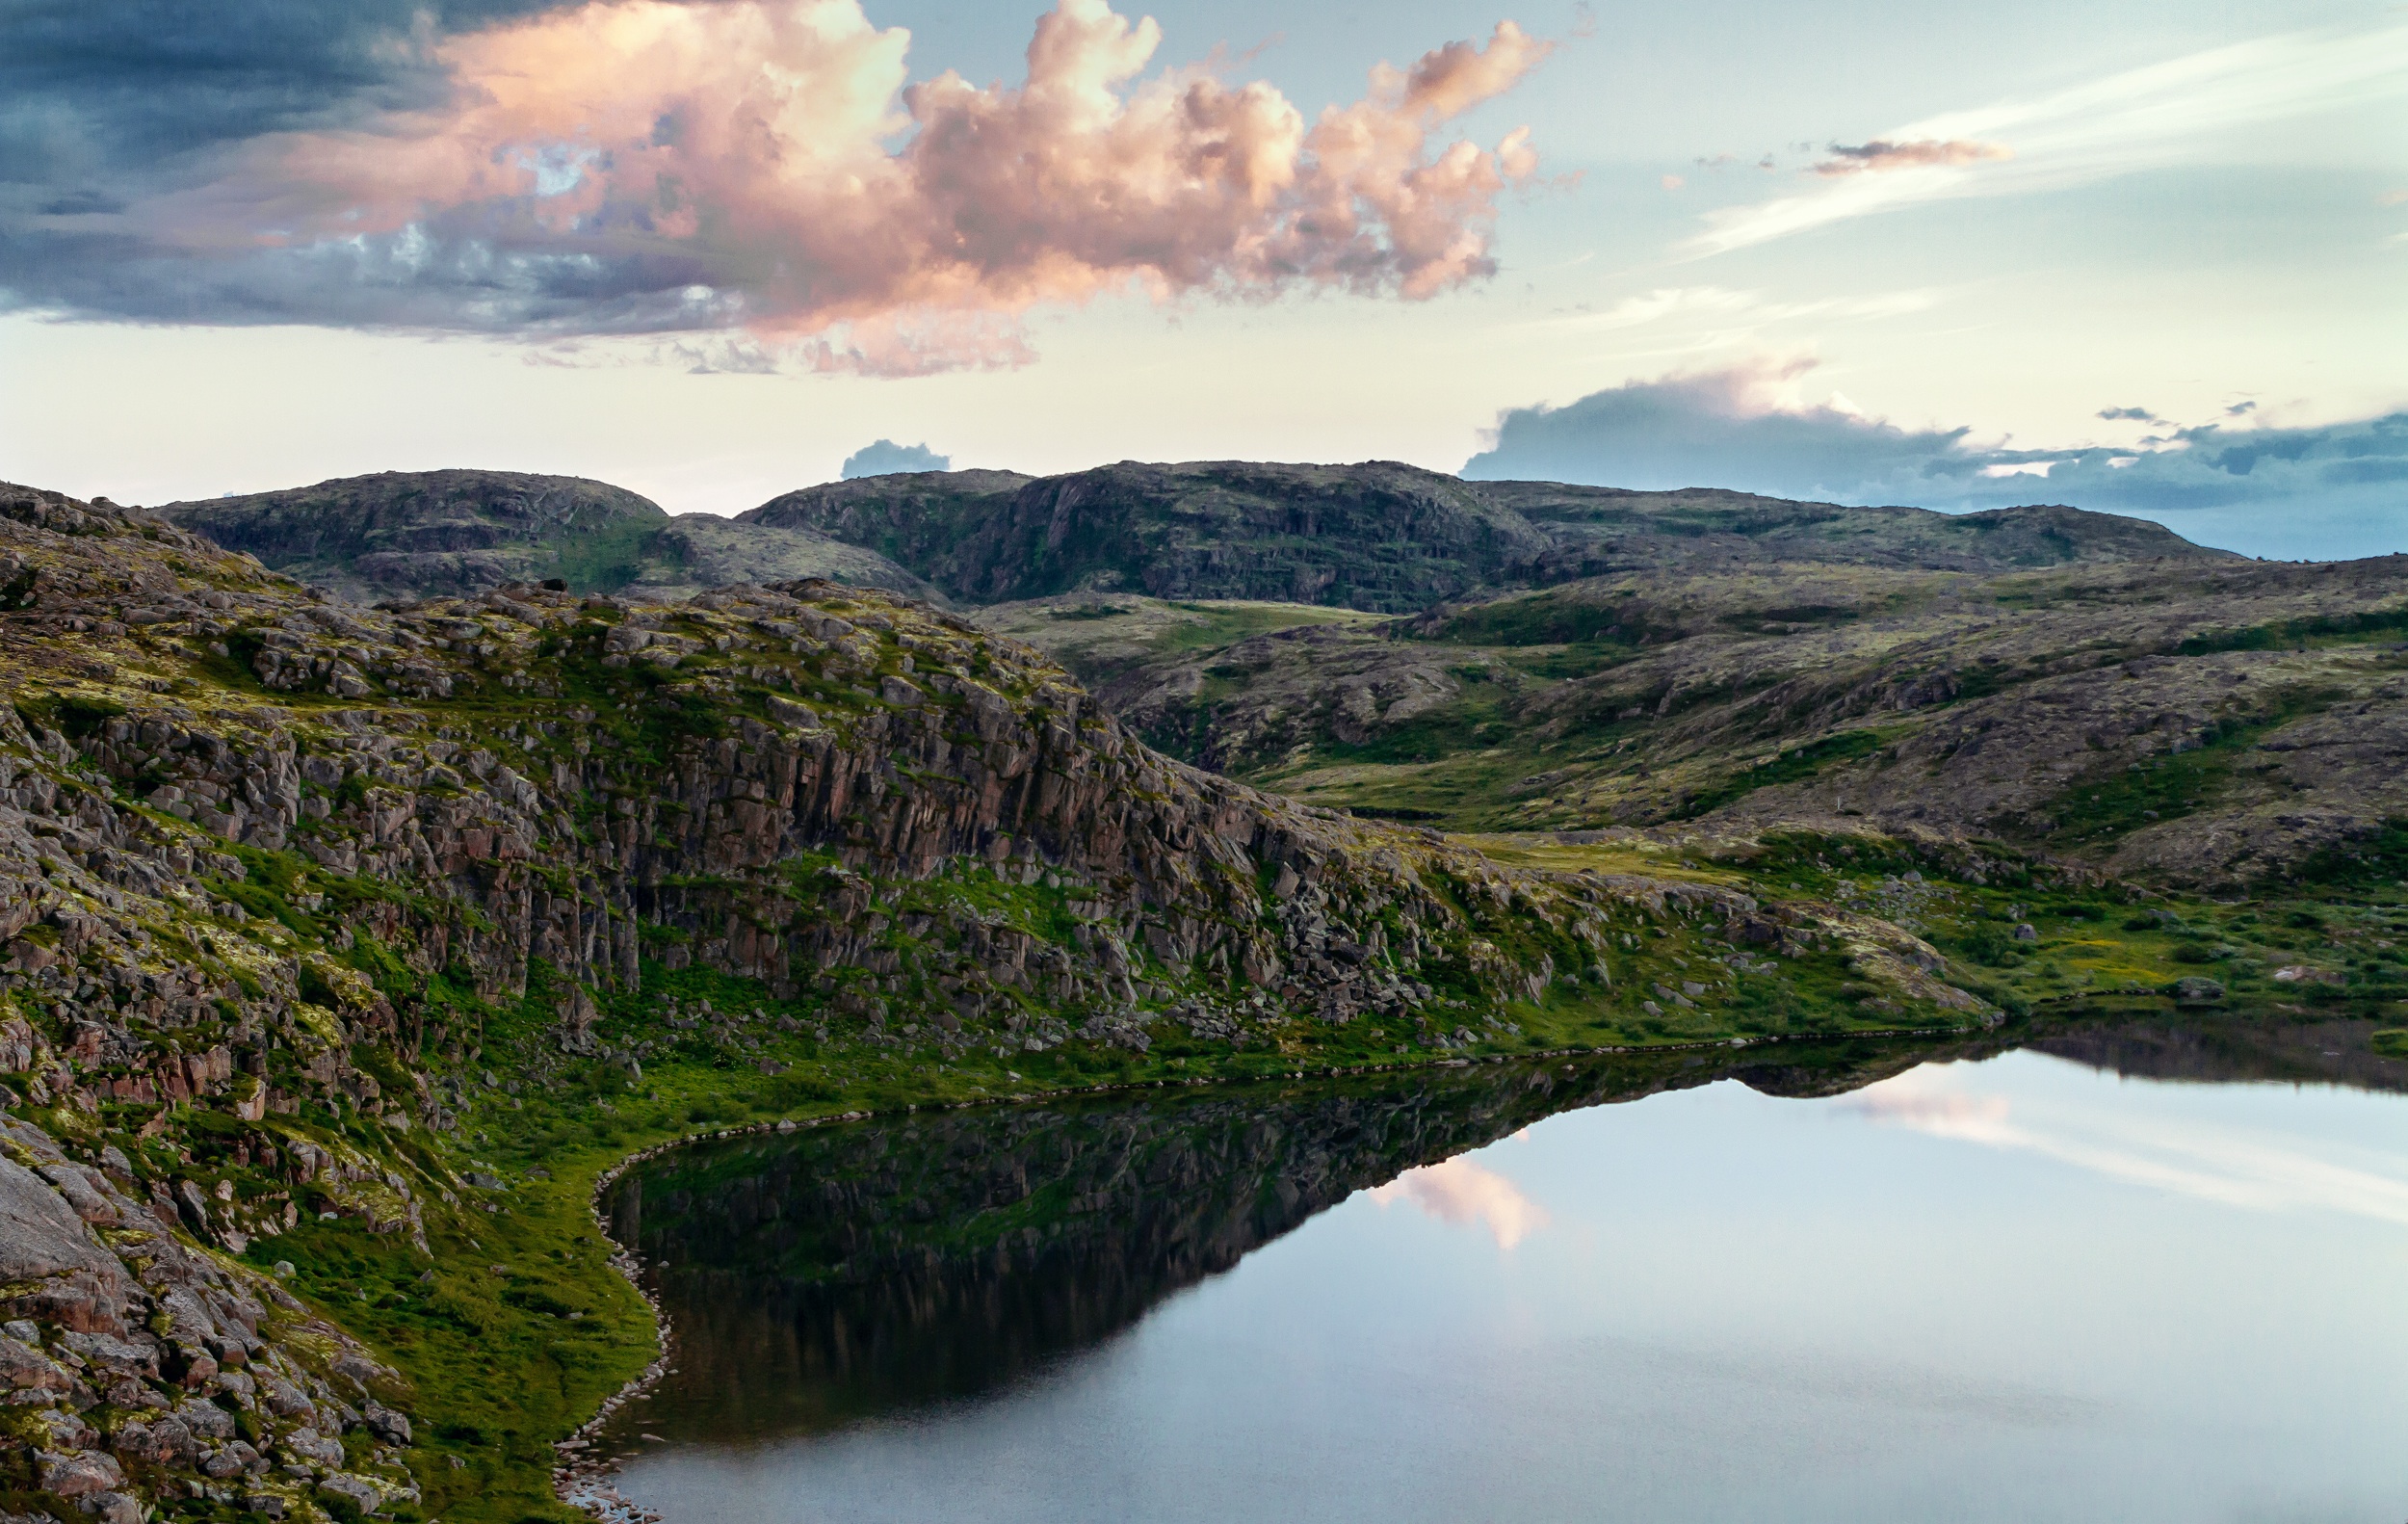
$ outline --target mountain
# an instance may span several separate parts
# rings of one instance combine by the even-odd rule
[[[1635,570],[1697,569],[1767,561],[1975,571],[2134,560],[2239,560],[2188,542],[2154,523],[2059,507],[2020,508],[1956,516],[1923,510],[1796,503],[1722,491],[1636,492],[1542,483],[1476,483],[1390,461],[1346,466],[1208,462],[1168,465],[1129,462],[1040,480],[995,472],[927,473],[859,479],[790,492],[740,516],[746,523],[812,529],[878,553],[971,605],[1045,598],[1078,591],[1121,591],[1167,599],[1274,600],[1403,614],[1480,593]]]
[[[475,593],[508,583],[557,580],[575,592],[640,588],[651,596],[681,597],[708,587],[816,577],[941,598],[926,582],[878,557],[806,529],[738,528],[716,514],[670,515],[649,500],[615,486],[582,479],[474,470],[441,470],[332,480],[305,487],[165,505],[159,515],[350,602]]]
[[[161,515],[351,602],[473,593],[516,580],[674,599],[713,587],[817,578],[977,606],[1114,588],[1168,599],[1259,599],[1402,614],[1448,602],[1616,572],[1704,568],[1767,561],[1978,571],[2122,561],[2228,559],[2150,523],[2061,508],[2028,508],[1955,516],[1904,508],[1845,508],[1705,490],[1655,494],[1536,483],[1477,483],[1390,462],[1338,466],[1211,462],[1165,465],[1126,463],[1052,479],[979,470],[881,476],[803,488],[731,519],[701,513],[672,516],[636,493],[580,479],[463,470],[384,474],[161,508]]]

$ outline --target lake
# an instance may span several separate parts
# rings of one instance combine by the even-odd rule
[[[633,1170],[610,1199],[616,1233],[643,1252],[675,1331],[676,1372],[614,1424],[623,1495],[674,1524],[1297,1520],[2381,1521],[2408,1516],[2408,1066],[2367,1052],[2365,1027],[2232,1023],[2062,1032],[2038,1048],[1844,1046],[1509,1065],[919,1115],[693,1148]]]

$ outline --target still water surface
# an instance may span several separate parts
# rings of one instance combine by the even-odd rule
[[[2408,1520],[2408,1096],[2299,1075],[2394,1083],[2352,1030],[2290,1029],[2276,1038],[2161,1031],[1940,1063],[1865,1047],[1740,1070],[1485,1067],[1395,1081],[906,1118],[679,1154],[626,1181],[614,1203],[617,1229],[651,1260],[678,1336],[678,1373],[622,1427],[624,1494],[676,1523],[1290,1520],[2373,1521]]]

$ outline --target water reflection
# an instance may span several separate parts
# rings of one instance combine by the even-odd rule
[[[1843,1104],[1863,1116],[1933,1136],[2001,1149],[2028,1151],[2117,1181],[2256,1211],[2329,1210],[2383,1222],[2408,1224],[2408,1183],[2395,1157],[2372,1156],[2362,1168],[2306,1151],[2288,1140],[2257,1138],[2225,1126],[2145,1117],[2018,1116],[2006,1096],[1979,1093],[1964,1076],[1945,1070],[1920,1070],[1875,1084]]]
[[[994,1391],[1111,1340],[1156,1306],[1356,1193],[1484,1231],[1506,1250],[1547,1228],[1547,1209],[1499,1172],[1460,1156],[1560,1112],[1734,1078],[1768,1095],[1857,1095],[1851,1106],[1881,1121],[1990,1148],[2039,1153],[2115,1177],[2266,1209],[2311,1204],[2408,1222],[2408,1182],[2276,1149],[2252,1151],[2228,1137],[2087,1137],[1917,1065],[2001,1051],[1989,1040],[1953,1047],[1856,1043],[1531,1065],[1486,1065],[1327,1084],[1172,1091],[1077,1103],[936,1113],[686,1150],[631,1172],[609,1201],[615,1235],[643,1254],[677,1334],[677,1368],[654,1402],[632,1406],[623,1432],[722,1444],[827,1433],[877,1417]],[[2361,1028],[2235,1025],[2062,1032],[2037,1046],[2100,1068],[2200,1080],[2347,1080],[2398,1089],[2406,1066],[2370,1056]]]
[[[1489,1231],[1500,1248],[1508,1250],[1551,1221],[1545,1209],[1529,1198],[1513,1181],[1460,1155],[1436,1164],[1409,1169],[1384,1185],[1372,1188],[1367,1196],[1383,1205],[1405,1201],[1438,1221],[1458,1224],[1479,1223]]]

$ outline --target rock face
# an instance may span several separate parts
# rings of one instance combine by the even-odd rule
[[[1648,493],[1535,483],[1476,483],[1390,461],[1342,466],[1206,462],[1170,465],[1126,463],[1036,481],[1002,473],[934,473],[856,480],[790,492],[742,516],[750,523],[811,528],[886,555],[967,604],[1045,598],[1082,590],[1116,590],[1176,599],[1267,599],[1408,614],[1479,592],[1638,569],[1699,568],[1764,561],[1980,570],[2137,559],[2231,560],[2230,554],[2192,545],[2155,524],[2055,506],[1955,516],[1908,508],[1859,509],[1713,491]]]
[[[781,497],[743,516],[761,524],[808,526],[880,550],[967,602],[987,603],[1049,595],[1079,588],[1121,588],[1164,597],[1266,598],[1391,611],[1412,610],[1520,573],[1544,556],[1550,541],[1518,514],[1495,510],[1454,478],[1392,463],[1333,467],[1214,462],[1179,465],[1118,464],[1069,476],[1015,483],[984,477],[956,485],[951,473],[832,484]]]

